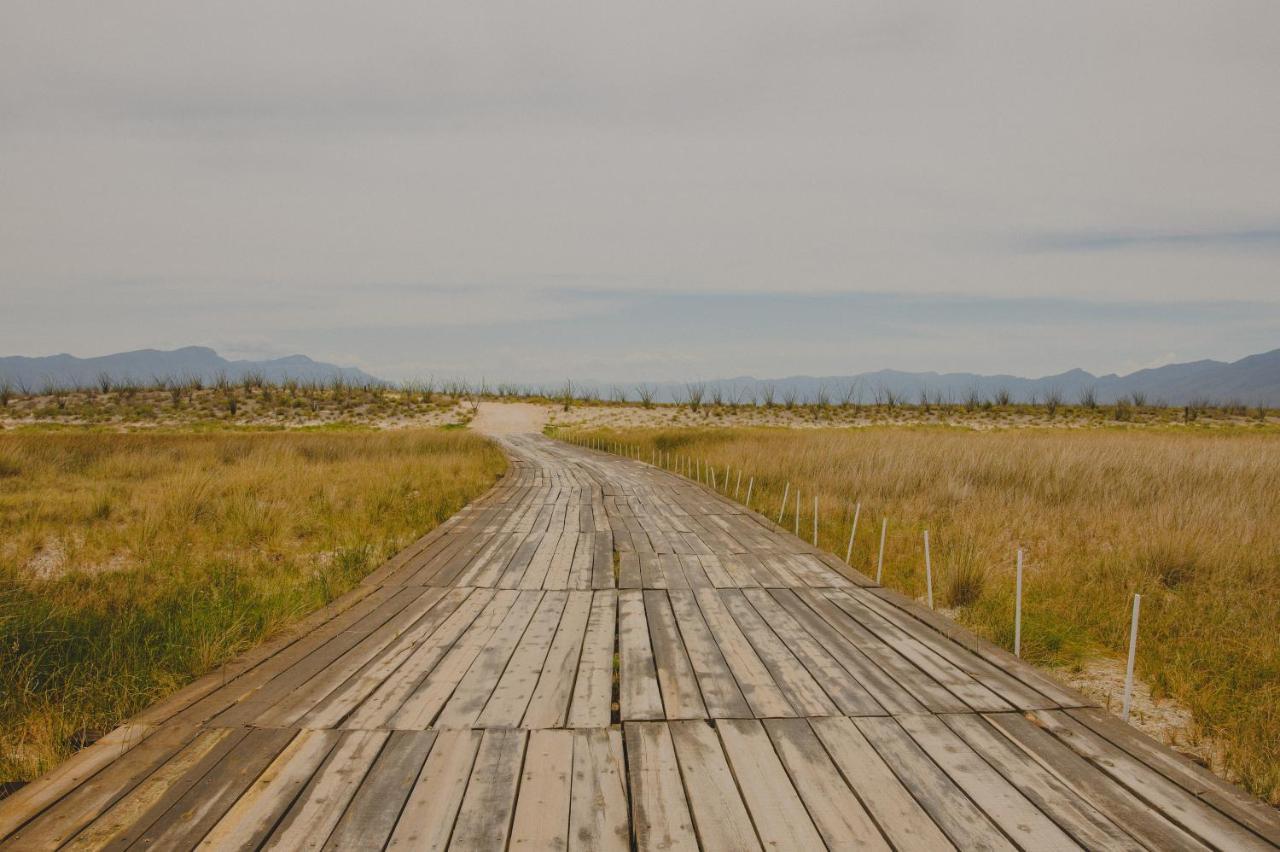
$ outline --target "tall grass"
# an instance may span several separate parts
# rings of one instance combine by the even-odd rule
[[[0,782],[29,779],[153,701],[348,590],[380,561],[438,524],[495,481],[505,464],[499,451],[474,435],[453,431],[138,434],[24,432],[0,434]]]
[[[1131,594],[1144,594],[1137,671],[1157,692],[1187,703],[1202,730],[1226,744],[1225,771],[1271,802],[1280,802],[1280,487],[1280,432],[1243,428],[1201,433],[1169,429],[1020,430],[984,432],[942,428],[872,428],[853,430],[651,430],[595,435],[639,445],[642,459],[652,447],[677,456],[691,456],[756,477],[752,506],[776,519],[785,482],[791,482],[792,496],[783,525],[791,529],[797,487],[803,494],[801,531],[811,529],[812,496],[819,495],[821,546],[844,557],[853,500],[862,502],[861,525],[852,560],[855,567],[874,575],[881,517],[890,519],[884,583],[915,597],[924,596],[922,530],[930,530],[938,601],[981,634],[1011,649],[1014,553],[1021,546],[1028,554],[1022,654],[1040,664],[1071,667],[1095,655],[1119,656],[1125,651]]]

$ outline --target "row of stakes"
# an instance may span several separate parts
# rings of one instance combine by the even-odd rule
[[[729,497],[730,468],[726,467],[722,477],[718,478],[714,467],[700,459],[677,455],[673,459],[669,451],[660,451],[651,449],[651,464],[706,485],[715,491]],[[1134,593],[1123,701],[1122,718],[1128,721],[1131,708],[1141,595]],[[1023,575],[1023,550],[1018,548],[1016,555],[1014,634],[1014,655],[1021,657]],[[570,442],[596,450],[623,456],[639,461],[641,452],[638,446],[572,435]],[[934,603],[929,532],[925,529],[923,535],[927,604],[933,610]],[[888,518],[882,518],[875,581],[879,585],[882,580]],[[851,558],[860,515],[860,502],[855,502],[845,560],[852,568]],[[778,526],[782,524],[790,497],[790,481],[785,484],[777,521]],[[800,491],[797,487],[794,505],[794,534],[799,537],[801,509]],[[812,542],[815,547],[818,543],[818,499],[814,496]],[[749,510],[754,486],[754,475],[748,481],[743,506]],[[731,498],[737,501],[742,483],[743,471],[739,468]]]

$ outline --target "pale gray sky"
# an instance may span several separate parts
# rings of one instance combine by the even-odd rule
[[[682,2],[607,4],[584,2],[75,2],[3,0],[0,24],[0,354],[98,354],[130,348],[205,344],[237,357],[301,352],[395,378],[429,374],[549,381],[568,375],[612,380],[855,372],[883,367],[1041,374],[1077,366],[1103,373],[1203,357],[1233,359],[1280,343],[1280,3],[1258,2]]]

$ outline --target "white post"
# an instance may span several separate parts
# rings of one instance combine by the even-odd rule
[[[882,579],[884,554],[887,528],[887,517],[882,519],[882,530],[879,545],[879,552],[876,577],[876,583],[880,584]]]
[[[740,468],[737,475],[736,479],[735,484],[733,495],[734,500],[737,500],[740,488],[741,481],[742,469]]]
[[[926,568],[927,600],[929,608],[934,609],[933,590],[930,551],[928,531],[924,530],[924,549]]]
[[[708,477],[712,491],[716,491],[717,487],[716,474],[713,466],[708,465]]]
[[[815,494],[814,501],[813,532],[813,544],[816,548],[818,544],[818,498]]]
[[[1122,718],[1127,722],[1130,714],[1136,653],[1141,596],[1135,593],[1133,605],[1128,656],[1125,679]]]
[[[754,481],[754,477],[752,476],[749,481],[748,489],[747,489],[744,506],[749,510]]]
[[[785,486],[777,523],[780,525],[784,516],[789,494],[789,480]]]
[[[1015,605],[1015,625],[1014,648],[1015,656],[1020,657],[1022,612],[1023,565],[1023,552],[1020,548],[1017,552]]]
[[[794,535],[798,538],[801,508],[801,496],[800,491],[798,488],[795,497]]]
[[[860,502],[855,504],[855,510],[853,517],[850,535],[848,542],[846,557],[846,563],[851,565],[851,558],[860,512]]]

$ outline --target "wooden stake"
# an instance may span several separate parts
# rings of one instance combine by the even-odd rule
[[[818,497],[815,495],[814,500],[813,527],[813,544],[816,548],[818,544]]]
[[[749,481],[748,489],[747,489],[744,506],[749,510],[754,481],[754,477],[751,477]]]
[[[736,501],[737,500],[741,483],[742,469],[740,468],[737,474],[734,490],[733,497]]]
[[[924,530],[924,551],[926,567],[927,601],[930,609],[934,608],[933,590],[930,551],[928,531]]]
[[[846,563],[851,565],[851,558],[860,512],[860,501],[854,505],[855,507],[847,549],[846,558]]]
[[[780,525],[783,519],[789,493],[789,480],[784,487],[784,494],[782,500],[777,522]]]
[[[1129,718],[1131,706],[1139,620],[1141,595],[1134,594],[1129,646],[1124,689],[1122,719],[1127,722]]]
[[[799,488],[797,491],[795,497],[794,535],[798,538],[800,520],[801,504],[800,500],[801,496]]]
[[[1015,625],[1014,648],[1015,656],[1020,657],[1022,617],[1023,560],[1023,552],[1020,548],[1017,552],[1016,577],[1015,608]]]
[[[876,583],[880,584],[882,579],[884,554],[887,528],[887,517],[882,519],[882,530],[880,538],[876,578]]]

